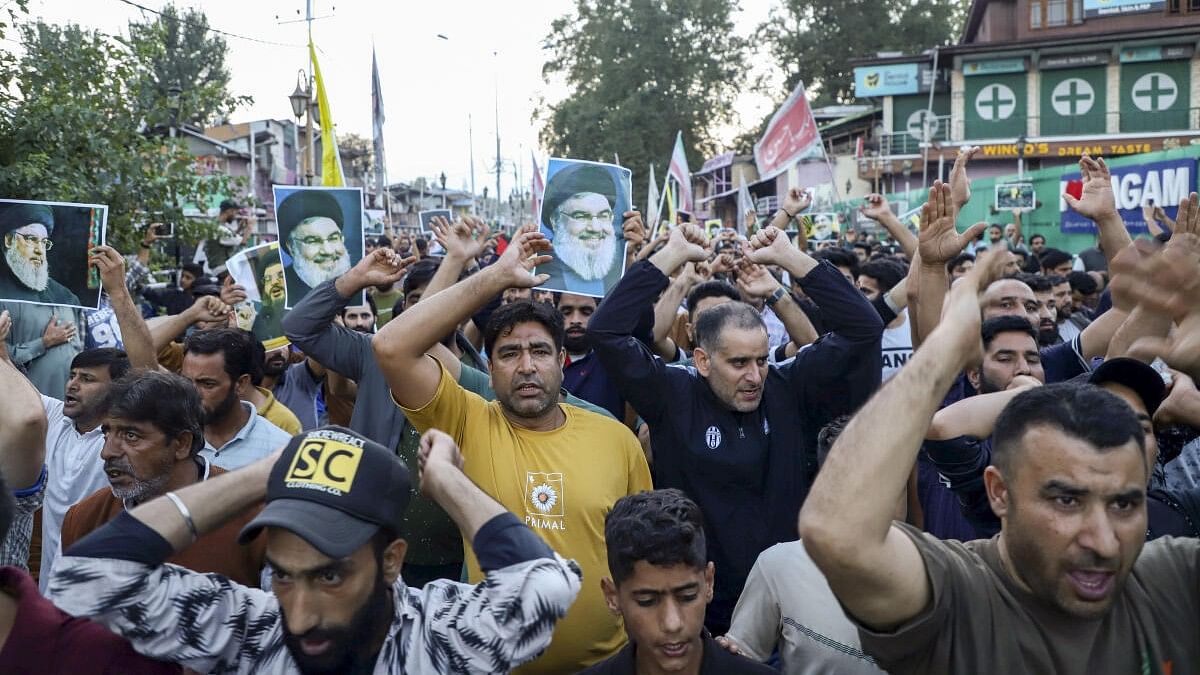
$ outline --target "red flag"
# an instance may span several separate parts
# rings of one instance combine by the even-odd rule
[[[799,82],[796,88],[772,118],[764,135],[754,146],[755,161],[762,181],[785,171],[799,160],[808,157],[821,157],[823,152],[821,138],[806,96],[803,82]]]
[[[1077,199],[1082,199],[1083,183],[1081,179],[1067,181],[1066,188],[1066,193]]]

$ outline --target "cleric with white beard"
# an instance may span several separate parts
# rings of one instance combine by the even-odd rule
[[[611,171],[602,166],[589,164],[571,164],[551,176],[544,193],[543,225],[550,230],[553,249],[550,253],[554,258],[549,264],[537,266],[537,273],[547,273],[551,277],[542,287],[566,292],[601,297],[614,285],[623,272],[624,242],[621,231],[621,214],[618,207],[629,202],[624,188]]]
[[[348,271],[352,265],[343,230],[344,216],[341,206],[331,194],[316,190],[297,190],[282,200],[277,211],[277,218],[282,248],[287,255],[285,262],[287,307],[294,306],[311,289]]]
[[[3,236],[4,261],[0,275],[0,299],[18,300],[52,304],[79,305],[80,301],[74,293],[50,276],[50,261],[48,253],[55,243],[51,240],[54,228],[53,212],[49,206],[38,204],[10,203],[0,205],[0,232]]]

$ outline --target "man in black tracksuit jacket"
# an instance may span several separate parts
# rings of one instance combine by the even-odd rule
[[[735,400],[722,400],[698,367],[668,366],[635,337],[639,321],[669,283],[668,275],[688,260],[704,259],[703,234],[689,226],[675,230],[666,246],[649,260],[633,265],[593,315],[587,331],[601,362],[623,396],[650,427],[655,488],[679,488],[699,504],[704,515],[709,558],[716,566],[715,596],[707,611],[706,624],[715,635],[724,634],[747,576],[759,553],[774,544],[797,539],[797,515],[816,471],[816,435],[833,418],[859,409],[880,385],[882,322],[877,311],[831,264],[818,262],[792,246],[785,235],[770,227],[755,236],[751,261],[781,266],[800,281],[805,293],[820,306],[827,334],[785,363],[766,365],[767,342],[764,326],[761,351],[761,398],[755,409],[738,413]],[[717,342],[735,328],[732,321],[721,327]]]

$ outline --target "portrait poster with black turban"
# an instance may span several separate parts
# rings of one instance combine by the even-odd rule
[[[540,288],[595,297],[604,297],[616,284],[624,272],[626,242],[622,230],[622,214],[631,208],[631,171],[618,165],[570,159],[550,158],[547,167],[547,178],[541,201],[540,227],[553,246],[551,262],[537,267],[534,273],[551,275]]]
[[[95,309],[99,307],[101,288],[98,272],[87,263],[91,248],[106,243],[107,205],[0,199],[0,234],[3,246],[3,259],[0,263],[0,300]]]
[[[312,289],[345,273],[361,260],[364,248],[362,215],[363,211],[361,188],[308,187],[275,185],[273,190],[281,256],[285,274],[286,308],[291,309]],[[357,304],[366,304],[364,298]]]
[[[286,314],[285,303],[286,297],[285,276],[278,242],[272,242],[243,250],[227,260],[227,268],[236,283],[244,287],[247,299],[234,307],[235,317],[239,328],[252,332],[267,351],[288,345],[282,325],[282,318]]]

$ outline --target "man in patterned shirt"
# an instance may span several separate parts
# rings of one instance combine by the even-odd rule
[[[168,659],[199,672],[246,673],[502,673],[539,655],[550,642],[552,631],[580,590],[580,567],[556,555],[542,540],[462,474],[462,456],[449,436],[432,429],[421,440],[419,479],[422,491],[442,505],[474,545],[487,578],[475,587],[442,579],[412,590],[399,577],[407,543],[394,535],[409,499],[409,477],[405,464],[382,446],[341,427],[323,427],[293,438],[286,448],[247,467],[160,497],[124,513],[69,549],[55,568],[49,595],[66,612],[95,619],[126,638],[144,655]],[[242,532],[243,543],[265,531],[273,592],[245,588],[216,575],[204,575],[161,563],[169,556],[265,497],[266,507]]]

